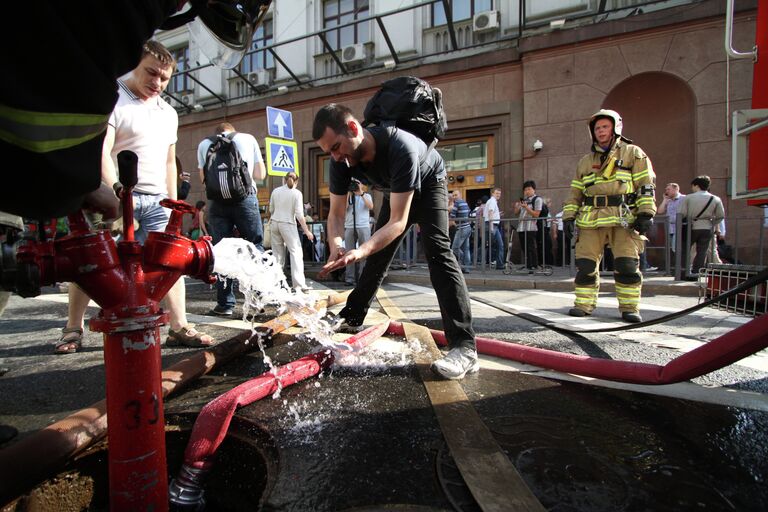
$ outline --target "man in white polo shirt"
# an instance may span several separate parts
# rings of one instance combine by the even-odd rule
[[[177,174],[175,148],[177,137],[178,117],[176,111],[159,96],[167,86],[175,67],[175,61],[166,48],[156,41],[149,41],[143,46],[141,63],[123,80],[118,80],[118,101],[109,119],[102,155],[102,181],[116,187],[116,192],[120,195],[116,166],[116,155],[123,150],[133,151],[138,157],[138,181],[133,191],[134,218],[140,225],[135,238],[142,243],[146,240],[148,232],[164,230],[171,213],[158,203],[165,198],[177,199]],[[195,347],[208,346],[214,342],[213,338],[194,329],[186,320],[184,277],[174,284],[164,300],[170,315],[170,327],[166,345]],[[90,299],[75,285],[70,285],[68,323],[56,345],[56,353],[75,353],[81,347],[85,312]]]

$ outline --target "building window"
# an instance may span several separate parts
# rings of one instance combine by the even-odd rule
[[[324,0],[323,5],[323,29],[331,28],[351,22],[357,19],[366,18],[369,14],[369,0]],[[329,31],[325,35],[333,51],[351,44],[368,42],[370,40],[369,23],[364,22]]]
[[[488,140],[484,139],[472,139],[439,144],[437,150],[445,161],[447,171],[489,170],[488,147]]]
[[[261,69],[271,69],[275,67],[273,54],[266,50],[258,50],[274,43],[273,21],[271,18],[263,21],[257,28],[253,37],[250,51],[254,51],[245,55],[241,63],[241,73],[246,74]]]
[[[454,0],[452,3],[453,12],[452,21],[455,22],[472,18],[476,14],[482,12],[492,10],[492,0]],[[432,27],[448,24],[443,2],[437,2],[432,4],[431,8],[432,12]]]
[[[171,79],[167,88],[168,93],[183,93],[192,91],[193,87],[192,82],[186,73],[182,73],[190,68],[189,47],[185,46],[174,50],[169,50],[174,59],[176,60],[177,64],[176,72]]]

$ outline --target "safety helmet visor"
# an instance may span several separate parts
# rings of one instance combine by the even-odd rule
[[[231,69],[237,66],[245,53],[250,47],[254,31],[261,22],[270,5],[271,0],[245,0],[237,1],[215,0],[195,1],[198,16],[190,25],[190,32],[192,37],[203,54],[209,58],[214,65],[227,69]]]

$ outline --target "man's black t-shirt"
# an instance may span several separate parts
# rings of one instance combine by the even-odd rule
[[[373,162],[358,164],[350,169],[345,162],[330,161],[330,192],[337,195],[346,195],[352,176],[377,191],[381,190],[388,196],[390,192],[400,193],[421,189],[421,185],[446,176],[444,161],[436,149],[431,149],[420,139],[414,135],[401,129],[373,126],[368,129],[376,140],[376,154]]]

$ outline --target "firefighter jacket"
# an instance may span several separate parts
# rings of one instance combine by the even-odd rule
[[[570,194],[564,205],[563,220],[575,219],[577,226],[582,229],[593,229],[609,226],[630,226],[638,214],[655,215],[656,209],[654,193],[655,177],[650,160],[641,148],[618,137],[610,149],[605,151],[595,144],[593,151],[580,159],[575,177],[571,183]]]

